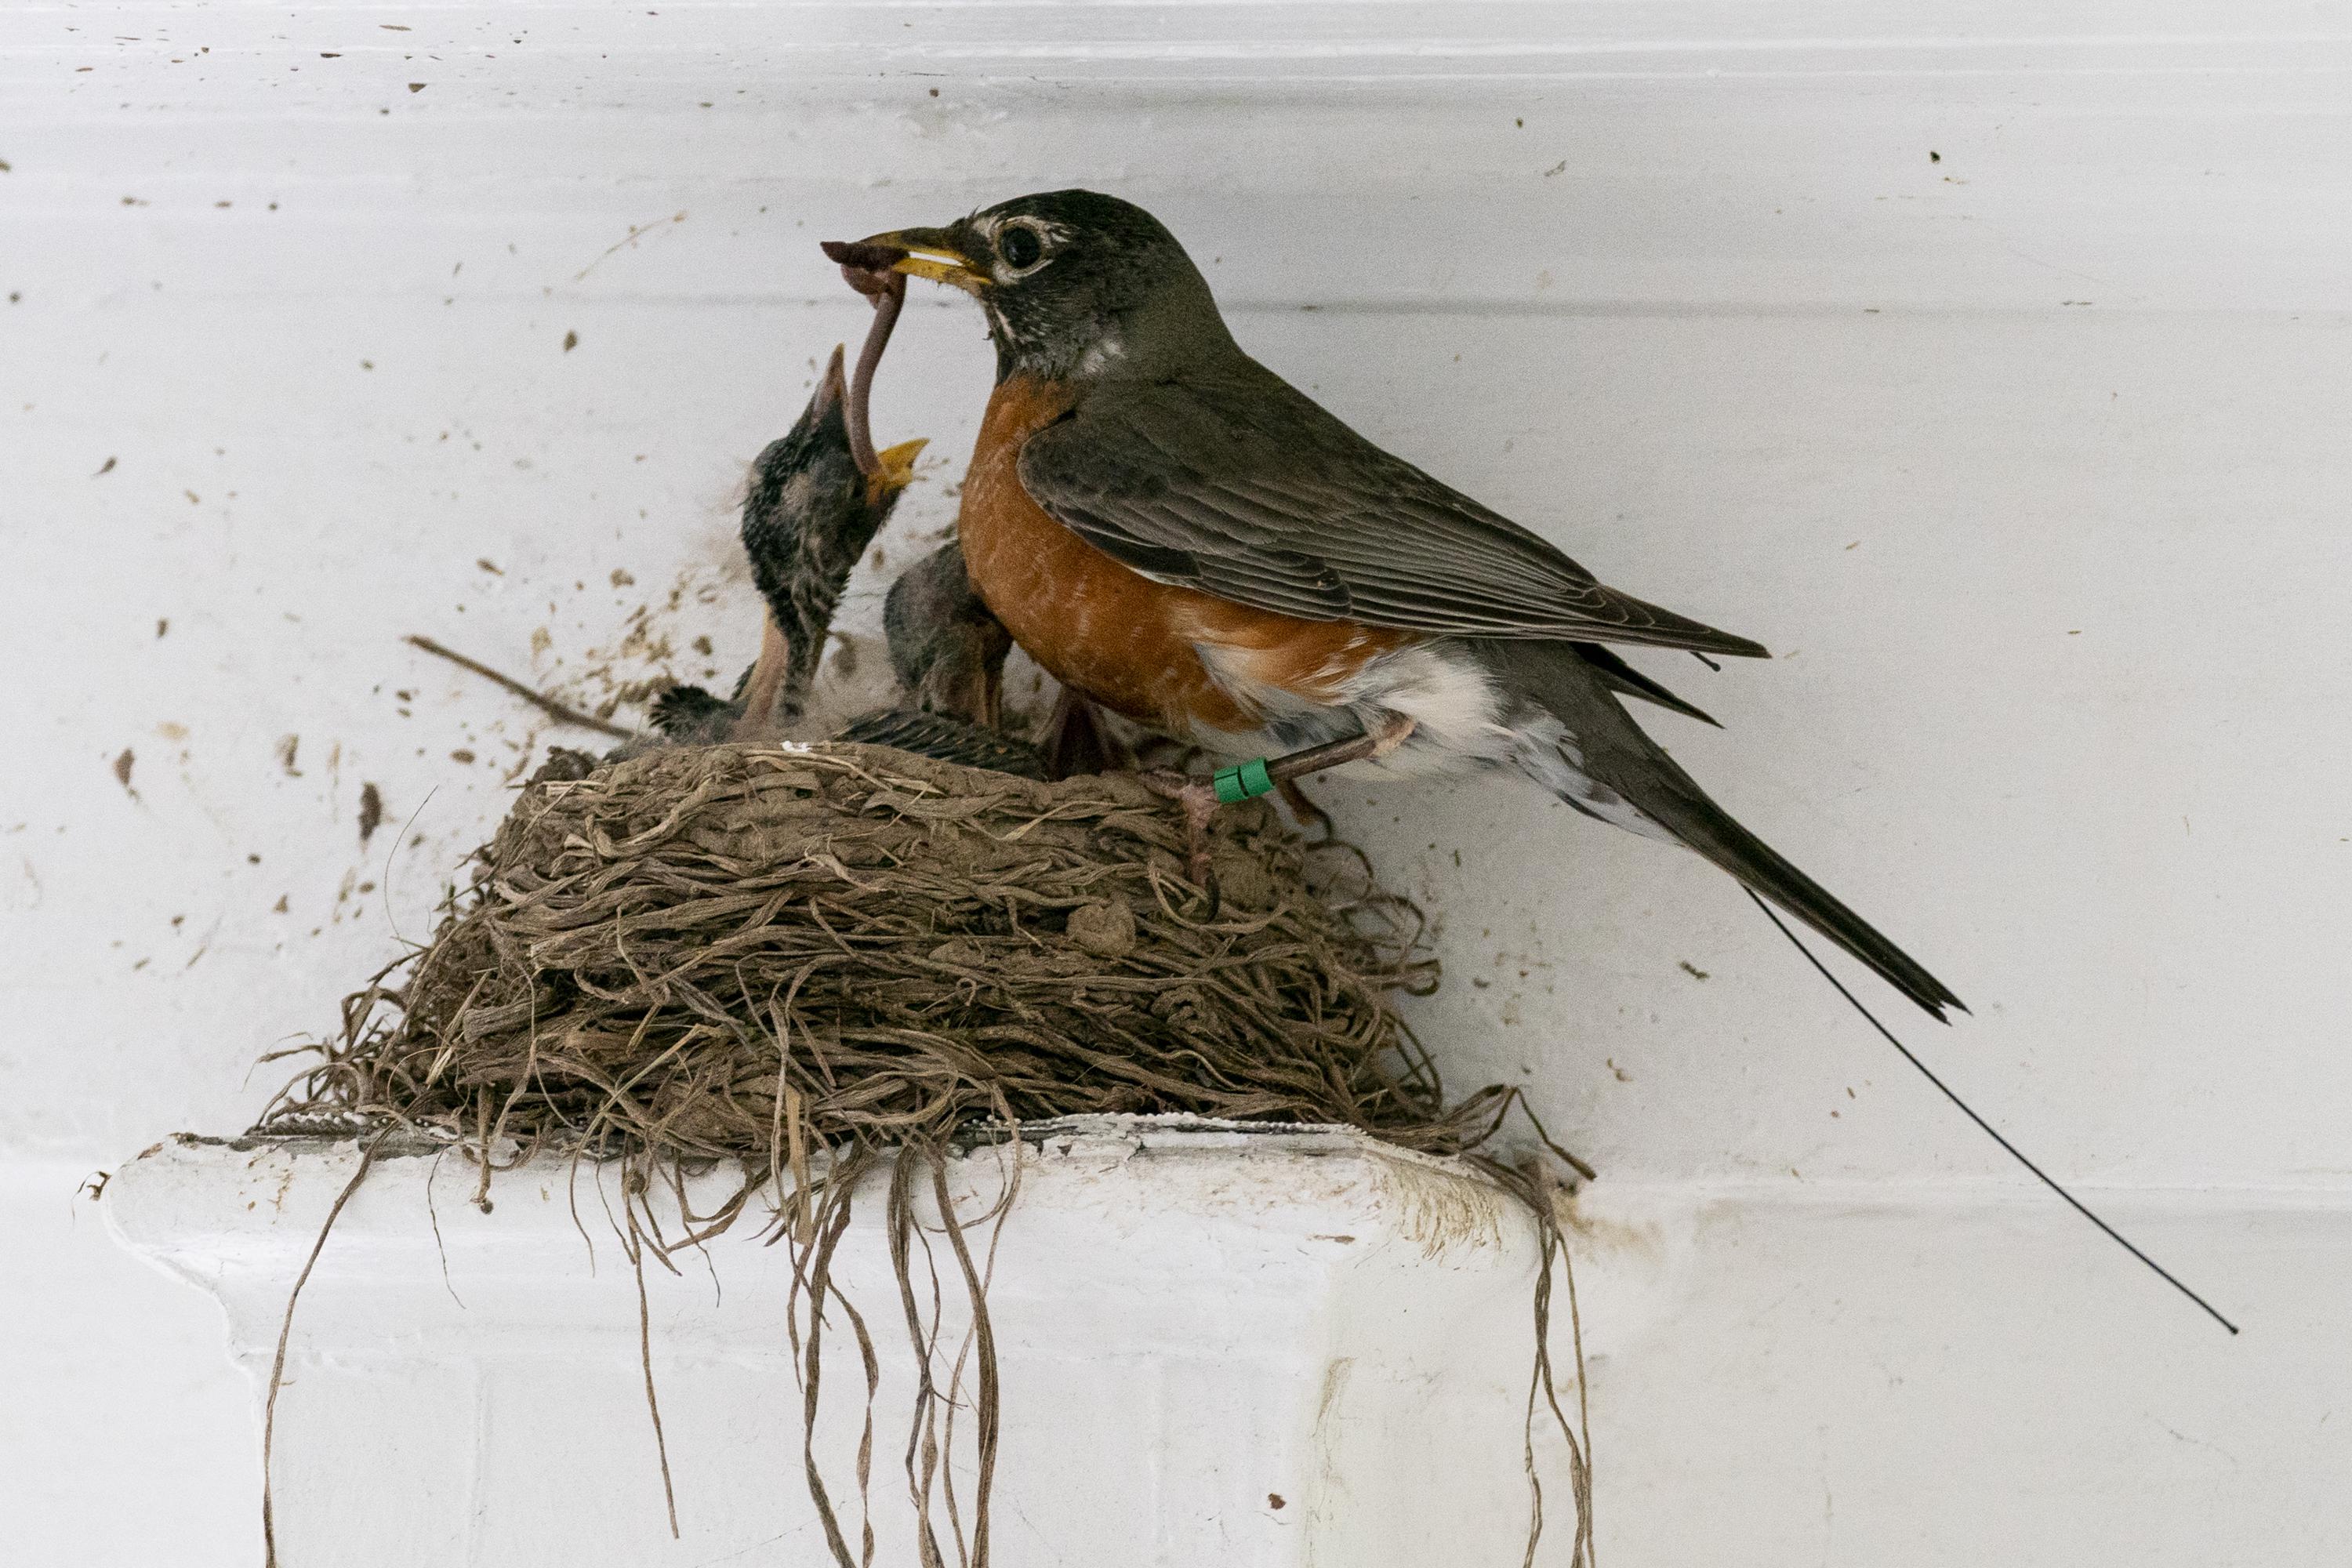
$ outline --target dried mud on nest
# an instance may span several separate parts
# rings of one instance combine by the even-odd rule
[[[642,1263],[726,1228],[763,1192],[807,1299],[791,1328],[812,1433],[831,1261],[857,1179],[896,1152],[887,1220],[905,1292],[921,1227],[946,1234],[973,1310],[980,1397],[933,1385],[934,1352],[909,1310],[920,1365],[918,1426],[971,1413],[982,1480],[967,1520],[946,1495],[956,1558],[984,1565],[996,1414],[983,1282],[946,1195],[943,1159],[959,1131],[1077,1115],[1125,1111],[1346,1125],[1416,1152],[1461,1155],[1540,1210],[1549,1264],[1559,1238],[1543,1180],[1476,1153],[1517,1097],[1497,1085],[1449,1105],[1433,1066],[1382,998],[1434,985],[1415,910],[1375,889],[1360,853],[1303,843],[1262,800],[1221,809],[1213,826],[1216,896],[1189,881],[1181,814],[1132,775],[1099,775],[1041,784],[873,746],[661,748],[604,766],[549,767],[525,789],[428,942],[345,1000],[341,1029],[279,1095],[257,1131],[301,1132],[362,1117],[446,1137],[478,1162],[483,1202],[493,1171],[550,1150],[621,1162],[631,1260]],[[685,1198],[679,1170],[739,1161],[744,1176],[730,1200],[664,1237],[646,1198],[657,1182]],[[851,1546],[810,1453],[810,1487],[837,1563],[872,1560]],[[928,1504],[942,1464],[926,1468],[917,1499],[925,1563],[940,1562]],[[929,1165],[939,1212],[918,1220],[914,1155]],[[845,1309],[872,1388],[873,1345],[855,1306]],[[1571,1437],[1580,1501],[1585,1466]],[[1548,1317],[1549,1267],[1536,1305]]]

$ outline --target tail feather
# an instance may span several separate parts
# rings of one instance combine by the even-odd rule
[[[1707,799],[1684,774],[1683,789],[1654,792],[1638,787],[1620,792],[1690,848],[1848,952],[1938,1021],[1947,1022],[1944,1008],[1969,1009],[1953,992],[1883,933]]]
[[[1604,675],[1568,644],[1483,642],[1475,652],[1500,686],[1561,725],[1558,768],[1530,766],[1574,805],[1622,825],[1653,828],[1694,851],[1846,951],[1940,1022],[1947,1007],[1968,1011],[1956,994],[1877,930],[1717,806],[1687,773],[1642,731],[1612,695]],[[1625,820],[1626,805],[1639,814],[1639,825]]]
[[[1601,671],[1604,682],[1615,692],[1637,697],[1666,710],[1720,729],[1720,723],[1703,710],[1683,699],[1659,682],[1637,669],[1612,650],[1598,643],[1579,643],[1571,645],[1581,658]]]

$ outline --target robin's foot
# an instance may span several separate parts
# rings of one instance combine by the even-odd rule
[[[1188,873],[1194,883],[1214,895],[1213,874],[1210,853],[1209,825],[1220,804],[1212,778],[1168,770],[1153,770],[1138,774],[1150,789],[1181,804],[1185,815],[1188,840]]]

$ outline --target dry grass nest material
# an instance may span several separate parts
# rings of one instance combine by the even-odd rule
[[[1045,784],[866,746],[667,748],[526,788],[430,942],[346,1001],[342,1031],[274,1106],[270,1123],[292,1126],[319,1112],[372,1111],[461,1134],[478,1149],[498,1141],[746,1162],[753,1186],[826,1149],[938,1140],[975,1119],[1006,1122],[1101,1112],[1154,1112],[1347,1124],[1417,1151],[1457,1153],[1485,1138],[1507,1100],[1496,1089],[1447,1107],[1437,1077],[1382,995],[1433,983],[1412,906],[1374,889],[1360,855],[1303,844],[1262,801],[1224,808],[1213,827],[1217,900],[1186,879],[1181,816],[1136,778],[1104,774]]]
[[[944,1174],[949,1141],[963,1130],[1094,1113],[1158,1112],[1350,1126],[1414,1151],[1459,1154],[1536,1214],[1545,1251],[1531,1305],[1536,1336],[1528,1405],[1531,1554],[1543,1521],[1532,1425],[1544,1408],[1565,1438],[1579,1510],[1577,1561],[1589,1550],[1589,1468],[1552,1384],[1548,1341],[1553,1261],[1563,1257],[1548,1178],[1475,1152],[1518,1096],[1497,1086],[1448,1106],[1435,1072],[1383,996],[1434,984],[1414,909],[1375,888],[1361,855],[1340,845],[1307,846],[1261,801],[1223,808],[1213,824],[1215,894],[1189,881],[1181,813],[1132,775],[1085,776],[1045,784],[866,745],[667,747],[607,765],[551,765],[526,788],[430,940],[345,1001],[341,1030],[280,1095],[258,1131],[348,1131],[352,1115],[440,1134],[478,1162],[484,1207],[494,1166],[549,1149],[620,1160],[626,1199],[616,1221],[635,1271],[648,1403],[667,1491],[669,1474],[651,1369],[644,1263],[728,1227],[762,1191],[776,1194],[771,1224],[793,1249],[797,1306],[789,1316],[810,1492],[837,1568],[872,1562],[867,1462],[877,1362],[864,1316],[830,1277],[858,1181],[897,1150],[884,1215],[918,1372],[908,1476],[925,1564],[950,1561],[935,1532],[935,1489],[958,1562],[985,1568],[999,1411],[986,1287],[993,1245],[969,1246]],[[814,1446],[830,1304],[842,1310],[865,1373],[868,1429],[856,1466],[857,1528],[837,1505]],[[648,1197],[664,1177],[684,1205],[683,1167],[732,1158],[743,1172],[730,1199],[667,1236]],[[943,1383],[933,1374],[947,1354],[916,1303],[938,1298],[937,1233],[971,1307],[971,1337]],[[979,1484],[961,1505],[939,1455],[954,1449],[958,1412],[968,1409]],[[275,1562],[268,1477],[276,1399],[299,1279],[289,1297],[264,1426],[264,1535]]]

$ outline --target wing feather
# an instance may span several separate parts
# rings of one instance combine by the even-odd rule
[[[1224,381],[1108,384],[1024,445],[1017,468],[1024,488],[1051,515],[1094,545],[1145,574],[1279,614],[1444,634],[1630,643],[1762,657],[1761,646],[1610,589],[1546,541],[1370,443],[1273,374],[1246,361]]]

